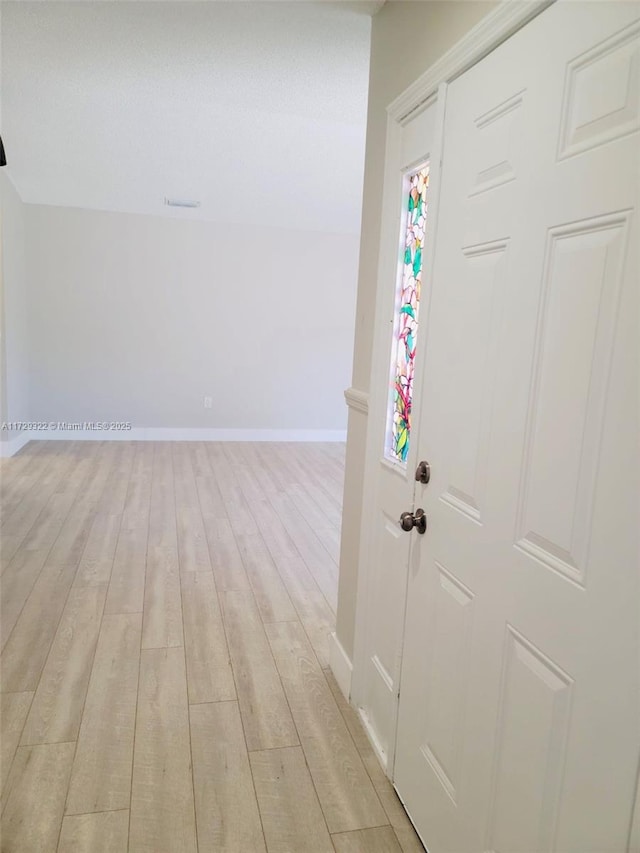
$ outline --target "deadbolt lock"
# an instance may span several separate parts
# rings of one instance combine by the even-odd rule
[[[418,465],[416,469],[415,476],[415,480],[425,485],[429,483],[430,477],[430,464],[426,461],[421,461]]]

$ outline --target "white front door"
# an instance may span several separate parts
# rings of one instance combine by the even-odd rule
[[[385,195],[386,218],[381,242],[380,269],[386,299],[380,305],[380,350],[375,376],[386,380],[377,383],[372,409],[378,416],[368,438],[368,451],[374,460],[368,486],[371,492],[365,522],[369,541],[367,583],[359,592],[361,620],[357,661],[354,670],[353,697],[383,763],[390,767],[395,740],[406,587],[406,571],[411,539],[397,524],[401,511],[412,509],[415,482],[416,452],[415,430],[410,428],[415,354],[423,347],[428,305],[427,286],[418,300],[423,278],[427,279],[431,265],[436,182],[439,165],[436,140],[443,110],[437,102],[423,108],[388,139],[387,161],[389,165]]]
[[[444,158],[417,454],[431,462],[431,481],[415,495],[428,517],[427,535],[415,538],[410,565],[394,782],[430,853],[623,853],[628,847],[640,751],[639,650],[639,357],[638,200],[640,33],[638,3],[557,2],[448,87],[443,148]]]

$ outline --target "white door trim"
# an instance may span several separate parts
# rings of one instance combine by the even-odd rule
[[[378,260],[373,351],[368,408],[373,414],[367,432],[359,561],[351,699],[357,709],[363,697],[367,647],[365,635],[367,620],[365,591],[372,562],[370,521],[375,511],[376,469],[382,446],[387,397],[386,378],[388,374],[388,307],[393,297],[392,288],[393,280],[388,274],[396,260],[388,255],[394,249],[393,238],[387,240],[397,229],[399,210],[397,206],[397,167],[400,157],[403,126],[415,113],[438,101],[438,142],[433,160],[437,164],[442,155],[441,147],[445,105],[446,85],[478,62],[551,4],[555,0],[505,0],[456,44],[387,107],[387,121],[380,252]],[[388,777],[392,779],[395,755],[395,732],[389,740],[390,746],[386,755],[382,752],[365,719],[362,720]],[[430,206],[432,216],[437,216],[439,174]],[[417,388],[421,379],[422,372],[418,363]],[[422,317],[428,318],[428,310],[425,305]],[[351,404],[355,395],[351,392],[347,399]],[[429,259],[429,267],[433,264],[433,251]],[[407,580],[405,566],[404,585]],[[425,269],[427,278],[431,271]],[[394,727],[397,719],[397,706]]]
[[[369,404],[369,394],[354,387],[350,387],[344,391],[344,396],[348,407],[357,411],[368,416]]]

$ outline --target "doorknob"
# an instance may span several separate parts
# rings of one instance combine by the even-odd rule
[[[426,461],[421,461],[418,465],[416,469],[415,476],[415,480],[425,485],[429,483],[430,477],[430,464]]]
[[[427,527],[427,520],[425,512],[422,508],[418,508],[415,512],[415,514],[410,512],[402,512],[400,519],[400,526],[405,531],[410,531],[415,527],[419,534],[425,534]]]

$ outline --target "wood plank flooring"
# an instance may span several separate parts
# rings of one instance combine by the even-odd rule
[[[31,442],[16,457],[0,462],[0,774],[2,814],[0,853],[347,853],[416,853],[423,850],[353,711],[340,693],[328,667],[328,635],[333,629],[337,589],[344,451],[340,444],[78,442]]]

